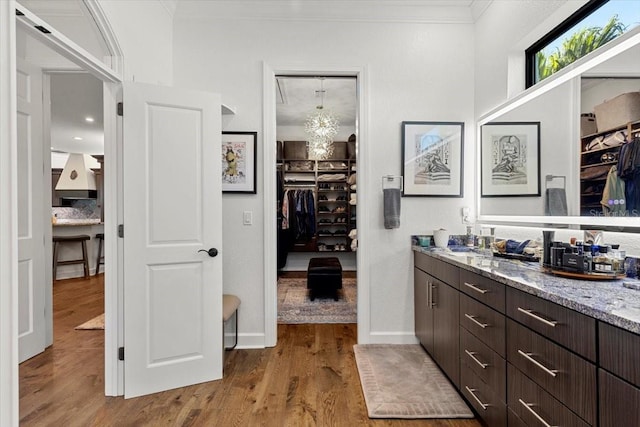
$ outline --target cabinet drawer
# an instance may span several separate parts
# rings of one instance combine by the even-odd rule
[[[463,363],[467,365],[479,378],[491,388],[493,392],[501,401],[506,403],[506,361],[498,354],[483,343],[462,327],[460,329],[460,357]]]
[[[552,340],[566,347],[590,360],[595,362],[596,352],[595,338],[596,334],[596,324],[594,319],[559,305],[535,296],[527,294],[512,288],[507,288],[506,296],[507,310],[507,315]]]
[[[611,427],[634,426],[640,425],[640,389],[633,386],[600,369],[599,374],[600,391],[599,395],[600,411],[600,427]]]
[[[516,368],[508,362],[508,404],[509,410],[514,412],[521,421],[530,426],[540,426],[587,427],[590,425],[572,412],[539,386],[528,378]]]
[[[526,328],[510,319],[507,319],[507,361],[515,366],[549,393],[589,423],[596,424],[596,370],[595,365]]]
[[[464,294],[460,294],[460,324],[489,347],[503,357],[505,357],[505,316],[487,306],[478,302]]]
[[[469,404],[472,405],[479,417],[484,421],[485,425],[493,427],[503,427],[507,425],[507,411],[506,406],[493,392],[489,386],[480,379],[465,364],[461,364],[461,385],[460,390],[463,395]]]
[[[600,366],[603,368],[640,387],[640,363],[637,358],[640,356],[640,336],[605,323],[599,322],[599,346]]]
[[[507,408],[507,414],[508,426],[511,427],[527,427],[527,426],[515,413],[511,408]]]
[[[505,285],[490,279],[460,268],[460,290],[465,293],[502,313],[505,313]]]
[[[459,268],[431,256],[418,252],[414,252],[414,266],[428,273],[434,277],[444,282],[457,289],[459,288]]]

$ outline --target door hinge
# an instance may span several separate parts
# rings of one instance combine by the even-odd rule
[[[118,102],[117,105],[117,115],[119,116],[123,116],[123,102]]]
[[[124,226],[123,224],[119,224],[118,227],[118,237],[123,238],[124,238]]]
[[[123,361],[124,361],[124,347],[119,347],[118,350],[118,360]]]

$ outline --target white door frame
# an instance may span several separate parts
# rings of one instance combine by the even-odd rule
[[[277,222],[276,189],[276,106],[275,79],[277,75],[318,76],[348,76],[357,78],[357,89],[358,99],[356,120],[357,138],[358,191],[357,196],[359,205],[369,198],[368,184],[372,182],[368,165],[371,147],[368,143],[368,103],[367,99],[368,77],[367,68],[362,66],[336,66],[318,65],[314,66],[285,64],[272,65],[263,62],[263,139],[264,149],[263,170],[264,194],[263,198],[265,223],[264,228],[264,244],[265,346],[271,347],[277,344],[277,239],[276,226]],[[357,310],[358,332],[358,343],[362,344],[370,342],[370,290],[368,238],[366,231],[369,229],[370,215],[367,209],[360,209],[358,213],[358,249],[356,253],[358,277]]]
[[[0,1],[0,184],[0,234],[4,237],[0,242],[0,376],[5,380],[0,383],[0,425],[17,426],[19,422],[19,413],[17,295],[18,291],[17,240],[17,199],[16,64],[16,19],[15,10],[18,5],[14,0]],[[104,36],[113,58],[112,64],[117,67],[116,72],[41,19],[21,6],[24,16],[19,17],[20,24],[37,39],[105,82],[104,108],[105,112],[115,112],[116,100],[122,80],[122,51],[97,0],[84,0],[94,16],[99,30]],[[105,394],[110,395],[122,394],[123,380],[122,362],[117,361],[117,348],[122,339],[121,331],[122,315],[120,309],[122,280],[119,243],[117,238],[105,240],[105,256],[111,257],[105,268],[105,305],[106,311],[105,340]],[[105,212],[105,233],[115,237],[121,204],[117,194],[121,159],[118,154],[117,139],[117,121],[114,114],[105,114],[105,158],[110,160],[105,165],[105,203],[109,203]],[[35,29],[35,25],[43,26],[52,32],[46,35]]]

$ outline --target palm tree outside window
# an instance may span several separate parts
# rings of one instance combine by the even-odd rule
[[[526,85],[529,87],[541,81],[575,61],[639,25],[640,21],[640,0],[591,0],[584,6],[525,51],[526,59]]]

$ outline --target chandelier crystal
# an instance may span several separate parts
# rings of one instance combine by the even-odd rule
[[[337,135],[339,128],[339,124],[338,120],[332,112],[324,109],[324,98],[323,79],[320,79],[321,86],[319,91],[315,91],[321,95],[321,104],[317,106],[315,111],[308,116],[305,125],[305,131],[308,135],[308,142],[309,158],[319,160],[324,160],[330,157],[333,152],[333,138]]]

